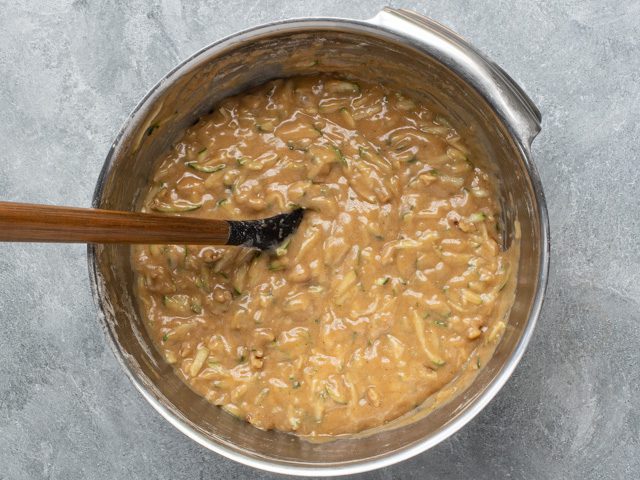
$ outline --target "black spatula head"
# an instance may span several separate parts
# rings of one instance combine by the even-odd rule
[[[278,246],[290,235],[295,232],[303,217],[305,209],[299,208],[290,212],[259,220],[232,221],[228,221],[230,226],[228,244],[256,248],[262,250],[269,250]]]

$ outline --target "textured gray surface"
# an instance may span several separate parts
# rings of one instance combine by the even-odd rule
[[[443,444],[407,462],[359,478],[535,478],[640,478],[640,429],[638,385],[640,381],[640,208],[638,163],[640,130],[640,2],[632,0],[614,2],[563,0],[555,2],[442,0],[423,2],[389,2],[425,13],[453,27],[505,68],[522,84],[544,114],[543,131],[533,148],[548,197],[552,231],[552,263],[548,295],[534,339],[511,381],[474,421]],[[177,62],[209,42],[248,26],[291,16],[333,15],[367,19],[385,2],[343,1],[152,2],[0,0],[0,199],[88,206],[101,164],[121,123],[148,88]],[[227,478],[272,478],[206,451],[169,426],[130,385],[102,337],[89,291],[84,246],[0,244],[0,479]]]

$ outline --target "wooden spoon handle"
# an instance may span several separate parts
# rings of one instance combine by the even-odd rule
[[[99,243],[174,244],[226,244],[229,238],[230,225],[227,221],[186,217],[130,212],[5,202],[0,202],[0,241],[25,242]]]

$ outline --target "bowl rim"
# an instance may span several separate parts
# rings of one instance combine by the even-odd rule
[[[522,357],[531,338],[540,313],[548,281],[550,250],[549,217],[541,181],[531,155],[530,146],[523,144],[511,129],[507,121],[499,116],[520,152],[533,188],[538,215],[538,224],[540,231],[540,253],[535,294],[532,300],[529,315],[521,336],[512,353],[483,391],[454,418],[428,437],[407,446],[379,456],[336,464],[310,464],[302,462],[275,460],[247,454],[223,444],[214,442],[192,427],[163,404],[162,400],[145,388],[138,372],[133,369],[110,328],[107,319],[109,308],[98,268],[97,253],[95,244],[88,244],[87,251],[90,285],[100,325],[109,341],[110,348],[132,383],[150,405],[173,426],[191,439],[210,450],[245,465],[275,473],[305,476],[333,476],[360,473],[389,466],[417,455],[431,448],[452,435],[473,419],[495,396],[510,377]],[[282,34],[314,30],[339,30],[361,33],[386,34],[389,39],[397,33],[369,20],[359,20],[336,17],[305,17],[281,20],[245,29],[224,37],[202,48],[182,61],[159,80],[143,97],[124,122],[109,150],[98,178],[92,200],[92,207],[98,208],[102,199],[105,184],[112,171],[115,155],[120,143],[139,114],[143,112],[149,100],[181,71],[189,68],[203,55],[213,50],[223,51],[242,41],[277,31]]]

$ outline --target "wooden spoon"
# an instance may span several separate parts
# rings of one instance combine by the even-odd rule
[[[234,221],[132,212],[103,210],[5,202],[0,202],[0,241],[22,242],[101,243],[143,244],[172,244],[241,245],[265,250],[274,248],[295,231],[302,219],[304,210],[299,208],[290,212],[259,220]]]

